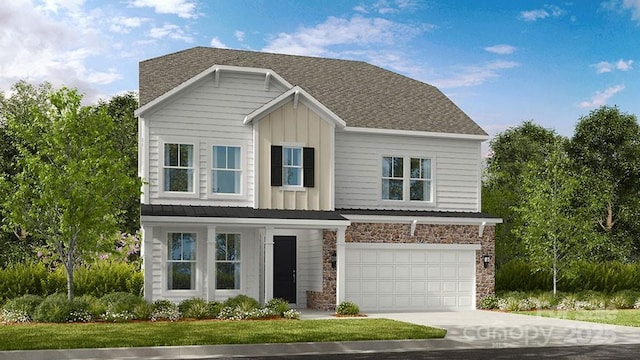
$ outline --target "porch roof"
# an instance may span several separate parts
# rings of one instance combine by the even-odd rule
[[[199,206],[191,205],[157,205],[141,204],[141,216],[166,217],[188,217],[211,218],[233,218],[256,219],[284,219],[307,220],[336,221],[344,221],[348,222],[348,220],[335,211],[299,210],[267,209],[257,209],[246,207]]]

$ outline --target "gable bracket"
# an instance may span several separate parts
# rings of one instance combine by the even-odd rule
[[[478,236],[481,237],[483,236],[484,229],[487,223],[486,222],[482,222],[479,226],[478,232]]]
[[[418,221],[417,219],[414,219],[411,224],[410,231],[411,236],[414,236],[415,234],[415,232]]]
[[[270,86],[271,73],[269,72],[268,71],[265,75],[265,80],[264,89],[268,91]]]
[[[214,85],[216,88],[219,87],[219,81],[220,73],[220,69],[215,69],[214,72]]]
[[[299,98],[299,91],[295,91],[294,94],[293,108],[296,109],[297,109],[298,102]]]

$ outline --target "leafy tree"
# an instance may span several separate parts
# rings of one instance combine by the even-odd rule
[[[495,136],[490,143],[490,156],[487,160],[487,166],[483,180],[482,199],[482,210],[503,218],[503,224],[498,224],[496,231],[496,261],[498,265],[518,257],[525,255],[522,245],[513,229],[518,227],[521,222],[518,213],[513,209],[520,206],[523,199],[522,195],[523,177],[531,164],[542,164],[549,153],[551,146],[559,136],[552,130],[546,129],[530,121],[526,121]]]
[[[138,101],[137,94],[131,92],[123,94],[115,95],[107,101],[102,101],[97,105],[101,108],[104,108],[108,115],[114,120],[115,124],[112,134],[110,136],[116,149],[120,154],[125,164],[125,170],[127,175],[132,178],[138,178],[138,122],[133,112],[138,108]],[[139,228],[140,202],[139,190],[122,196],[123,203],[121,208],[126,210],[123,223],[122,230],[127,233],[134,235]]]
[[[24,81],[20,81],[12,86],[9,97],[0,91],[0,177],[12,178],[18,171],[18,165],[15,160],[18,154],[17,145],[21,139],[11,135],[7,127],[7,119],[11,118],[15,122],[26,124],[30,123],[29,108],[42,108],[46,105],[48,97],[52,90],[51,84],[45,83],[35,86]],[[0,256],[0,267],[1,267],[35,258],[33,246],[41,244],[39,240],[18,229],[5,229],[0,226],[0,246],[3,250]],[[7,193],[0,191],[0,204],[3,202]],[[0,225],[4,220],[5,216],[0,206]]]
[[[513,209],[521,216],[522,225],[516,229],[529,256],[529,261],[536,265],[540,269],[551,269],[553,276],[553,291],[556,295],[557,286],[562,270],[572,261],[580,259],[581,234],[585,234],[585,221],[579,218],[580,211],[574,211],[572,202],[578,188],[578,175],[572,172],[570,166],[570,160],[562,146],[562,140],[557,140],[542,164],[529,163],[522,179],[522,203]]]
[[[605,260],[626,257],[633,246],[636,256],[640,255],[640,245],[637,234],[640,230],[640,129],[636,116],[620,112],[617,107],[602,106],[579,120],[569,148],[569,153],[575,165],[575,171],[585,175],[586,180],[581,183],[581,192],[590,196],[597,205],[597,210],[593,215],[594,233],[604,234],[606,239],[592,256]],[[631,242],[635,237],[636,243]]]
[[[66,267],[68,298],[73,298],[73,267],[83,258],[98,251],[110,251],[113,247],[113,238],[123,213],[118,207],[122,202],[121,195],[139,191],[139,181],[127,175],[126,166],[111,137],[114,132],[115,123],[103,108],[85,107],[80,106],[82,96],[75,90],[63,88],[50,93],[46,101],[26,108],[24,118],[18,117],[11,113],[6,116],[6,130],[11,137],[17,139],[16,175],[0,177],[0,190],[6,195],[2,207],[9,227],[18,227],[43,239],[48,247],[54,251]]]

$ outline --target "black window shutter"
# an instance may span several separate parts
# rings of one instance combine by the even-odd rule
[[[283,150],[282,146],[275,146],[271,145],[271,186],[282,186],[282,175],[283,169],[282,156]]]
[[[315,149],[310,147],[303,147],[303,187],[314,187],[314,174],[315,176],[314,169],[315,166],[314,161],[314,157]]]

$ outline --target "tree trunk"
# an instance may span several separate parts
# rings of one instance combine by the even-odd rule
[[[73,292],[73,280],[74,264],[73,259],[70,255],[66,260],[65,266],[67,274],[67,292],[68,300],[72,300],[74,295]]]

